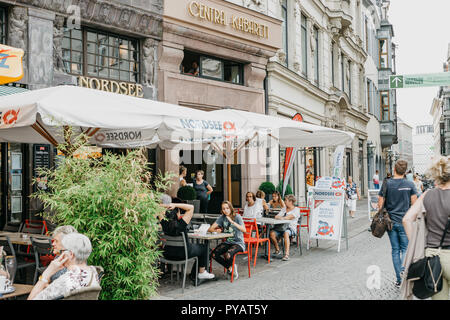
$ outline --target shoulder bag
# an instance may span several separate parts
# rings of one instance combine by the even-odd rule
[[[283,232],[287,230],[288,228],[288,223],[284,223],[282,224],[276,224],[273,229],[274,230],[278,232]],[[287,214],[287,211],[284,212],[284,218]]]
[[[372,232],[372,235],[378,238],[381,238],[387,230],[390,231],[392,230],[392,222],[386,209],[387,195],[387,179],[383,184],[382,191],[384,200],[383,202],[383,206],[375,215],[372,221],[370,228]]]
[[[415,296],[420,299],[425,299],[429,298],[442,290],[443,282],[442,275],[443,273],[439,255],[442,246],[450,225],[450,219],[449,219],[440,242],[438,250],[438,254],[430,257],[425,257],[410,265],[408,271],[407,280],[413,281],[413,287],[412,291]]]

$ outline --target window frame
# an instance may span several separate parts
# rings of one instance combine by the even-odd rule
[[[387,90],[382,90],[384,91],[380,91],[380,111],[381,121],[390,121],[390,98],[389,91]],[[388,99],[388,104],[386,105],[383,104],[383,93],[386,93],[386,95]],[[383,116],[385,109],[387,109],[388,119],[385,119]]]
[[[308,42],[307,21],[307,17],[303,14],[301,14],[301,25],[302,51],[302,69],[301,73],[306,77],[308,76],[308,48],[307,44]]]
[[[0,6],[0,13],[1,17],[0,24],[0,43],[7,44],[8,38],[8,24],[9,20],[8,13],[8,8],[4,6]]]
[[[379,68],[382,69],[388,69],[389,67],[388,52],[389,54],[389,43],[387,38],[382,38],[384,39],[379,39],[378,44],[379,42]],[[382,47],[381,42],[384,41],[386,42],[386,52],[382,52]],[[382,66],[382,59],[383,55],[385,58],[385,66]]]
[[[282,20],[284,25],[283,28],[283,48],[285,51],[285,63],[286,67],[288,65],[289,49],[289,43],[288,38],[289,40],[289,36],[288,25],[289,27],[288,20],[288,2],[287,0],[283,0],[281,1],[280,1],[282,16]]]
[[[319,28],[315,26],[313,26],[314,34],[314,39],[316,46],[315,54],[314,59],[315,69],[314,80],[318,85],[319,83],[320,78],[319,65],[320,67],[319,58]]]
[[[70,70],[64,69],[69,74],[79,76],[83,76],[129,83],[140,83],[142,78],[141,71],[142,66],[141,55],[141,48],[140,39],[86,26],[81,26],[80,28],[69,29],[64,32],[70,31],[70,36],[68,37],[64,33],[64,39],[69,39],[70,44],[68,49],[63,47],[63,50],[69,50],[70,54],[69,60],[63,59],[64,67],[68,62],[70,65]],[[88,43],[96,44],[99,48],[98,41],[95,42],[88,40],[88,33],[94,33],[98,40],[98,35],[105,36],[107,40],[105,46],[107,51],[107,55],[99,55],[98,51],[88,52]],[[120,57],[120,41],[125,41],[136,46],[134,50],[127,48],[127,58]],[[130,66],[134,63],[134,70],[130,71],[131,67],[122,70],[119,63],[122,61],[128,62]],[[81,41],[81,51],[73,50],[72,45],[72,40]],[[74,62],[72,59],[72,51],[81,54],[81,62]],[[81,64],[80,73],[73,72],[72,64]],[[107,66],[101,66],[98,62],[98,58],[108,59]],[[81,39],[72,37],[72,31],[77,31],[81,32]],[[109,48],[116,49],[119,54],[116,58],[109,52]],[[117,47],[109,44],[111,38],[119,40]],[[100,75],[99,71],[100,67],[107,70],[108,76]],[[94,66],[97,70],[96,74],[89,73],[89,66]],[[114,65],[109,63],[112,59],[116,59],[117,68],[111,67]],[[121,73],[125,71],[128,75],[127,79],[121,79]],[[111,76],[111,69],[118,72],[117,78]],[[95,56],[94,64],[89,63],[89,56]]]

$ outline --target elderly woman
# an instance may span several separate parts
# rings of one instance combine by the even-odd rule
[[[29,295],[28,300],[51,300],[63,297],[72,291],[85,287],[95,286],[99,285],[97,272],[95,268],[87,265],[87,261],[92,249],[90,240],[84,235],[77,233],[71,233],[62,238],[62,246],[65,248],[59,257],[52,261],[47,269],[43,272],[42,276]],[[62,275],[56,280],[49,284],[50,277],[63,268],[67,268],[67,272]]]
[[[52,240],[53,252],[56,256],[57,258],[61,253],[65,249],[62,244],[62,239],[67,235],[71,233],[77,233],[77,231],[73,226],[69,225],[63,225],[65,226],[60,226],[56,228],[53,232]],[[68,270],[64,268],[53,274],[50,280],[50,283],[54,281]]]

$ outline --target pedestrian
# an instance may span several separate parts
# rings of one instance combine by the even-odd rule
[[[359,189],[356,183],[352,181],[352,176],[348,176],[348,182],[346,186],[346,193],[347,205],[349,209],[349,214],[351,218],[355,218],[354,217],[356,210],[356,199],[361,200]]]
[[[421,180],[417,174],[414,174],[414,181],[413,181],[416,187],[417,195],[418,198],[422,195],[424,187],[423,188],[423,184]]]
[[[202,170],[197,170],[195,177],[195,179],[193,184],[195,191],[196,189],[197,196],[197,200],[200,200],[200,213],[207,213],[208,208],[209,196],[213,191],[212,187],[209,184],[206,180],[203,180],[204,175],[204,171]]]
[[[403,263],[408,244],[408,240],[402,222],[403,217],[417,198],[417,193],[414,183],[406,179],[405,175],[407,168],[407,161],[403,160],[399,160],[395,163],[394,172],[394,177],[385,181],[386,185],[379,193],[378,208],[382,208],[385,200],[386,202],[385,207],[393,224],[391,231],[388,231],[388,235],[391,243],[393,264],[396,276],[396,281],[395,285],[399,288],[401,284],[401,273],[403,270]]]
[[[245,244],[243,234],[247,231],[242,217],[236,213],[230,201],[223,201],[221,207],[221,215],[208,230],[208,232],[214,232],[217,228],[221,228],[225,232],[233,233],[233,236],[228,238],[214,249],[211,254],[213,258],[225,268],[227,269],[227,273],[231,276],[233,269],[233,258],[236,253],[245,251]],[[238,279],[238,273],[237,264],[234,264],[234,279]]]
[[[380,180],[379,175],[379,170],[376,170],[376,171],[373,177],[374,188],[376,189],[380,189],[379,178]]]
[[[405,215],[403,219],[403,225],[409,240],[412,236],[413,224],[421,211],[425,208],[425,226],[427,230],[425,242],[425,256],[439,255],[443,273],[443,286],[441,291],[431,297],[434,300],[448,300],[450,291],[450,230],[446,229],[447,224],[450,218],[450,159],[446,157],[440,157],[431,167],[428,172],[437,183],[437,187],[426,191],[410,209]],[[437,249],[440,245],[442,237],[446,230],[446,234],[441,249]]]
[[[414,179],[413,174],[411,170],[409,170],[406,175],[406,179],[412,182],[414,182]]]

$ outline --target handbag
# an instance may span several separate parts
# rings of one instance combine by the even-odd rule
[[[413,281],[413,287],[412,291],[415,296],[420,299],[426,299],[441,291],[443,286],[443,281],[442,276],[443,272],[440,260],[439,254],[450,225],[450,219],[449,219],[440,242],[437,255],[429,257],[425,257],[411,264],[408,269],[407,280]]]
[[[282,224],[276,224],[273,229],[274,230],[278,232],[283,232],[287,230],[288,228],[288,223],[284,223]],[[284,218],[287,214],[287,213],[285,210],[284,214]]]
[[[391,231],[392,229],[392,222],[386,209],[386,204],[387,198],[386,200],[387,190],[387,183],[383,183],[383,188],[382,190],[384,199],[383,206],[375,215],[373,218],[370,228],[373,236],[380,238],[383,236],[386,231]]]

